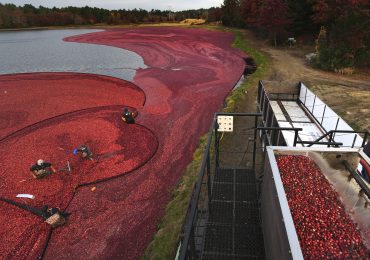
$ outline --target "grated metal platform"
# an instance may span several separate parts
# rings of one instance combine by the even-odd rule
[[[206,225],[204,248],[202,255],[202,259],[265,259],[263,235],[260,223],[259,209],[257,193],[257,185],[254,171],[245,169],[219,169],[214,177],[212,189],[212,198],[209,209],[208,221]]]

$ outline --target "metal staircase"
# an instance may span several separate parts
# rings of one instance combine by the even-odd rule
[[[190,202],[188,211],[184,225],[178,259],[265,259],[264,243],[261,226],[259,198],[259,183],[256,177],[256,153],[258,120],[262,115],[258,113],[228,113],[217,113],[211,127],[205,150],[198,180],[194,187],[193,196]],[[223,115],[238,117],[241,121],[236,123],[238,127],[231,132],[239,136],[237,140],[243,149],[237,151],[231,147],[227,148],[219,147],[223,136],[220,132],[218,117]],[[221,157],[226,154],[230,154],[228,161]]]
[[[208,221],[206,227],[205,240],[203,253],[201,259],[264,259],[264,245],[262,231],[260,224],[260,218],[258,201],[257,184],[254,171],[250,169],[219,169],[214,177]]]

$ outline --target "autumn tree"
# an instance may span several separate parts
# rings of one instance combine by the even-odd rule
[[[247,0],[242,3],[241,8],[242,17],[243,17],[247,25],[253,27],[259,31],[265,31],[273,40],[276,47],[277,41],[278,35],[283,34],[287,25],[291,22],[288,16],[288,8],[284,0]]]
[[[259,25],[267,31],[271,37],[273,37],[275,47],[277,44],[277,36],[285,32],[285,29],[288,24],[290,24],[290,20],[288,18],[288,8],[284,0],[265,0],[260,8],[260,14]]]
[[[321,40],[318,49],[319,59],[318,63],[323,69],[338,70],[348,67],[354,67],[369,64],[370,56],[370,51],[369,47],[370,41],[370,1],[366,0],[312,0],[314,12],[312,16],[313,21],[318,24],[326,27],[326,37],[325,41]]]
[[[243,19],[245,20],[247,27],[258,27],[259,23],[260,15],[260,9],[262,2],[263,1],[257,0],[245,0],[247,1],[243,1],[241,5],[241,14]]]

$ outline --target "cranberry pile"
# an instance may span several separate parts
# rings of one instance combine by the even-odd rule
[[[327,180],[313,160],[304,156],[278,156],[277,161],[278,165],[286,193],[290,209],[298,236],[304,258],[309,259],[365,259],[370,257],[370,252],[363,243],[360,232],[349,216],[346,212],[336,193],[332,188]]]

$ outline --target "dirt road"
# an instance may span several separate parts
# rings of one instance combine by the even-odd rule
[[[255,38],[250,32],[246,32],[246,37],[254,47],[267,54],[271,60],[271,68],[269,74],[265,80],[272,81],[274,86],[279,90],[284,91],[293,87],[300,81],[304,82],[311,89],[349,123],[354,129],[361,130],[370,130],[370,75],[358,74],[347,76],[331,72],[327,72],[314,69],[308,66],[305,60],[304,52],[302,46],[298,45],[291,48],[275,48]]]

